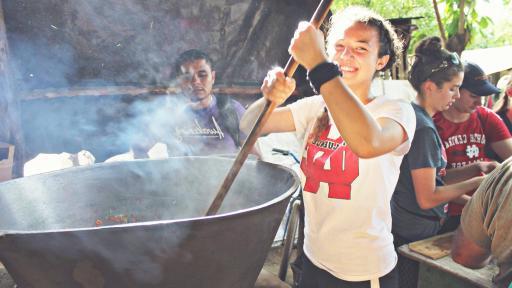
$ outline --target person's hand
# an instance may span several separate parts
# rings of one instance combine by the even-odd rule
[[[295,89],[296,84],[294,78],[286,77],[283,68],[277,67],[269,71],[262,84],[261,89],[264,97],[268,100],[275,103],[278,106],[285,102],[285,101],[292,93]]]
[[[299,22],[299,25],[291,41],[288,51],[298,63],[304,66],[307,70],[311,70],[316,66],[328,60],[325,50],[324,37],[323,33],[308,22]]]
[[[481,172],[485,174],[487,174],[493,171],[499,164],[498,162],[494,161],[485,161],[481,162],[478,162],[479,167]]]

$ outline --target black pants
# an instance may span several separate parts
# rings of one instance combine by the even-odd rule
[[[315,266],[304,254],[303,261],[303,268],[299,288],[371,288],[371,284],[370,281],[364,281],[354,282],[342,280],[334,276],[328,272]],[[381,288],[398,288],[398,277],[396,268],[389,273],[379,278],[379,283]]]
[[[396,268],[398,275],[399,288],[416,288],[418,284],[419,266],[418,262],[405,257],[398,253],[398,248],[405,244],[413,242],[393,232],[394,241],[394,245],[398,255],[398,262]]]

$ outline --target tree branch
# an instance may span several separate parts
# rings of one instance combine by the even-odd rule
[[[441,19],[437,2],[436,0],[432,0],[438,26],[443,46],[446,47],[447,38],[446,37],[446,33],[442,22]],[[461,0],[463,1],[465,0]]]
[[[465,15],[464,11],[465,5],[465,0],[460,0],[459,3],[459,9],[460,15],[459,13],[458,29],[458,33],[456,34],[464,34],[465,32]]]

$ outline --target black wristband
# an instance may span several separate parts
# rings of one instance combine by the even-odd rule
[[[313,89],[315,93],[320,94],[320,88],[324,83],[329,81],[334,78],[342,75],[342,74],[337,65],[331,62],[323,62],[315,67],[307,73],[307,78],[310,83],[310,85]]]

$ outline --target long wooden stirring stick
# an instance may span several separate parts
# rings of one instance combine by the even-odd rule
[[[230,169],[208,210],[205,216],[215,215],[221,207],[223,201],[240,170],[243,164],[247,158],[250,151],[260,134],[263,127],[276,107],[276,103],[266,100],[264,108],[255,123],[253,127]],[[333,0],[322,0],[319,4],[312,17],[310,22],[314,27],[319,28],[327,15]],[[290,57],[285,67],[284,72],[287,77],[292,77],[299,64],[291,57]]]

